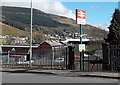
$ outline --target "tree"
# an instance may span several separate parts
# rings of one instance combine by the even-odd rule
[[[120,11],[117,9],[115,9],[115,12],[114,12],[112,17],[111,24],[108,28],[109,28],[109,34],[107,35],[107,39],[104,40],[112,45],[116,45],[120,44]]]

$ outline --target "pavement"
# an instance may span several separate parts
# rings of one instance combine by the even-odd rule
[[[84,72],[76,70],[61,70],[47,69],[33,68],[2,68],[1,67],[0,72],[6,72],[21,73],[30,73],[45,74],[49,74],[61,76],[72,77],[92,77],[105,78],[116,79],[120,79],[120,72]]]

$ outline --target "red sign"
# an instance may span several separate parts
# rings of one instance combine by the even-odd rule
[[[81,57],[79,56],[74,56],[75,59],[76,57],[76,59]]]
[[[24,56],[22,55],[10,55],[10,57],[17,58],[24,58]]]
[[[86,24],[86,11],[78,9],[76,9],[76,20],[77,24]]]

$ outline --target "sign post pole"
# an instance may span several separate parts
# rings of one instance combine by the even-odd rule
[[[85,45],[82,44],[82,25],[84,24],[85,26],[86,22],[86,11],[78,9],[76,9],[76,23],[79,24],[80,24],[80,44],[79,42],[80,46],[79,44],[80,48],[79,46],[80,52],[80,70],[83,71],[84,70],[84,66],[82,65],[84,65],[83,58],[84,60],[84,55],[83,51],[85,50]],[[82,47],[81,48],[81,46],[82,46]],[[83,48],[84,48],[84,49],[83,50]]]
[[[80,24],[80,44],[82,44],[82,24]]]
[[[83,64],[83,61],[82,56],[83,58],[82,53],[81,51],[80,54],[80,69],[82,72],[83,68],[82,70],[83,66],[82,68]],[[82,24],[80,24],[80,44],[82,44]]]

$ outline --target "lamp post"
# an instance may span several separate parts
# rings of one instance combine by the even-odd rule
[[[31,1],[31,25],[30,38],[30,54],[29,67],[33,66],[32,65],[31,61],[32,57],[32,24],[33,12],[32,4],[32,0]]]

